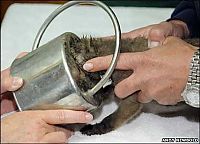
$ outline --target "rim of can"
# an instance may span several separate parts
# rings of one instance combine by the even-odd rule
[[[107,13],[112,21],[112,23],[114,27],[115,32],[115,36],[116,42],[115,40],[116,45],[115,47],[115,51],[113,55],[112,60],[109,66],[109,67],[101,80],[91,89],[90,89],[86,92],[81,92],[80,90],[82,97],[88,101],[98,90],[102,88],[104,84],[108,81],[117,63],[117,60],[119,55],[121,38],[121,32],[119,23],[117,18],[115,14],[110,7],[103,3],[104,2],[97,1],[85,0],[83,1],[70,1],[66,3],[59,7],[49,15],[40,28],[37,34],[33,45],[32,50],[34,50],[39,47],[40,42],[44,33],[49,25],[54,19],[56,17],[62,12],[68,8],[75,5],[80,4],[90,4],[95,5],[100,7],[107,12]],[[75,83],[71,75],[70,73],[71,79],[70,77],[72,83]],[[78,93],[79,90],[77,89],[77,85],[75,84],[74,86],[76,85],[75,89],[76,89]],[[90,101],[89,101],[90,103],[92,102]],[[67,72],[68,73],[69,75],[69,72]]]

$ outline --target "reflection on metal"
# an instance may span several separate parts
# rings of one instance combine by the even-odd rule
[[[17,103],[20,110],[24,110],[32,108],[38,109],[42,109],[42,106],[46,106],[45,109],[50,109],[56,106],[63,106],[63,108],[76,109],[78,110],[83,109],[90,110],[98,106],[93,103],[93,96],[98,90],[102,88],[105,83],[109,80],[109,78],[114,70],[117,60],[119,54],[120,46],[121,33],[119,23],[113,11],[107,6],[101,2],[97,1],[71,1],[56,9],[46,20],[41,27],[35,39],[33,46],[33,51],[24,57],[14,61],[11,67],[11,74],[14,76],[18,76],[24,79],[24,86],[14,93],[15,98]],[[79,4],[92,4],[100,7],[107,12],[111,19],[115,30],[116,45],[112,60],[110,66],[101,80],[91,89],[85,92],[81,91],[78,87],[71,74],[70,67],[68,63],[68,58],[65,53],[65,42],[70,41],[70,37],[64,34],[58,37],[44,45],[39,47],[40,41],[46,29],[56,16],[66,9],[72,6]]]

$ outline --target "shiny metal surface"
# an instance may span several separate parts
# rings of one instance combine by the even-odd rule
[[[35,109],[53,109],[60,108],[80,110],[91,110],[99,106],[99,103],[95,100],[93,96],[109,79],[116,65],[120,47],[120,42],[121,36],[120,27],[117,19],[115,15],[111,9],[107,6],[101,2],[97,1],[70,1],[57,9],[49,16],[41,27],[36,37],[33,47],[33,51],[27,55],[19,59],[16,59],[11,66],[11,75],[21,77],[24,79],[24,85],[18,90],[14,94],[15,99],[20,110]],[[65,42],[70,42],[70,36],[68,32],[52,40],[46,44],[39,47],[40,40],[46,29],[53,19],[59,14],[66,9],[74,5],[83,3],[92,4],[99,6],[105,10],[109,15],[112,21],[115,31],[116,45],[114,54],[110,65],[108,69],[102,79],[91,89],[85,92],[80,90],[73,78],[71,69],[76,69],[76,66],[72,67],[70,56],[66,56],[65,49]]]
[[[114,27],[115,33],[116,45],[114,55],[113,55],[111,63],[105,74],[101,80],[91,89],[86,92],[81,92],[85,99],[88,99],[88,97],[92,97],[98,90],[102,88],[104,84],[108,81],[116,65],[118,56],[119,54],[120,48],[121,32],[119,23],[116,16],[110,7],[99,1],[86,1],[82,0],[84,1],[71,1],[67,3],[66,3],[55,10],[45,21],[41,27],[35,39],[33,46],[33,50],[37,48],[39,45],[41,39],[45,31],[49,25],[57,15],[58,15],[63,11],[72,6],[79,4],[92,4],[100,7],[107,12],[107,13],[111,19]]]
[[[18,106],[20,110],[33,109],[51,109],[56,107],[56,106],[68,109],[78,109],[76,110],[85,109],[92,109],[96,107],[88,103],[85,99],[80,96],[80,91],[78,87],[72,77],[70,71],[70,67],[65,62],[69,59],[65,59],[64,48],[65,50],[65,41],[69,41],[70,37],[67,33],[58,37],[21,58],[14,61],[11,66],[11,76],[17,76],[22,77],[24,81],[24,85],[17,91],[13,93]],[[54,104],[53,108],[50,104]]]

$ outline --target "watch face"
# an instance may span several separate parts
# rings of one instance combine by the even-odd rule
[[[188,91],[186,95],[186,102],[190,105],[194,107],[199,107],[199,91],[193,91],[195,90],[191,91]]]

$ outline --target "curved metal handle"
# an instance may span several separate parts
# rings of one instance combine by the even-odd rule
[[[82,93],[84,97],[86,97],[94,95],[97,91],[103,87],[103,86],[108,80],[114,70],[115,66],[116,66],[117,60],[119,54],[120,48],[121,32],[119,23],[116,16],[110,7],[99,1],[94,1],[87,0],[83,1],[71,1],[67,3],[66,3],[55,10],[45,21],[39,30],[35,39],[32,49],[33,50],[39,47],[40,42],[43,35],[45,31],[49,25],[57,15],[58,15],[63,11],[68,8],[74,5],[81,4],[92,4],[100,7],[104,9],[102,10],[105,10],[111,19],[114,27],[115,33],[116,45],[114,55],[113,55],[111,63],[105,74],[101,80],[91,89],[90,89],[86,92]]]

